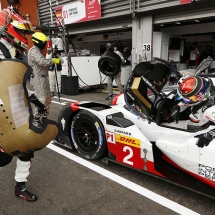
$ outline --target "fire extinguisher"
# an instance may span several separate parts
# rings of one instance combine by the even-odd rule
[[[49,37],[48,39],[47,44],[47,49],[52,49],[52,41]]]

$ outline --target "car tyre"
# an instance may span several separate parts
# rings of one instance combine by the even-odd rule
[[[104,75],[109,76],[113,76],[117,75],[120,71],[121,69],[122,61],[118,54],[115,53],[110,51],[106,51],[100,59],[99,58],[98,65],[99,69]]]
[[[88,111],[82,110],[81,110],[74,116],[71,122],[71,138],[74,145],[76,149],[81,156],[90,160],[93,160],[104,157],[104,156],[107,152],[107,146],[105,133],[104,128],[102,124],[98,118],[93,114]]]

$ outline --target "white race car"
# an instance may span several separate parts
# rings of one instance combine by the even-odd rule
[[[168,124],[166,117],[170,108],[174,105],[173,98],[175,91],[166,94],[162,90],[170,78],[172,71],[172,67],[167,61],[156,58],[149,62],[142,62],[136,66],[125,88],[124,94],[119,95],[114,98],[111,106],[93,102],[74,102],[63,107],[60,112],[58,120],[59,124],[59,134],[55,142],[77,151],[83,157],[90,160],[102,158],[104,162],[112,161],[144,172],[205,195],[215,199],[215,139],[211,141],[209,145],[202,147],[196,145],[198,139],[194,136],[208,132],[215,127],[212,123],[208,122],[203,126],[193,126],[188,124],[190,111],[189,108],[180,114],[179,118],[180,124],[172,123]],[[211,86],[211,94],[214,95],[213,88]],[[215,110],[209,117],[213,118]]]

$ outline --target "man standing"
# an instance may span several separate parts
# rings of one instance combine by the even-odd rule
[[[113,76],[107,76],[107,80],[108,90],[109,95],[106,99],[106,100],[110,100],[113,96],[113,85],[112,85],[114,78],[115,80],[115,81],[120,92],[121,93],[123,93],[123,87],[121,83],[121,70],[118,74],[112,77]],[[111,51],[116,53],[117,54],[118,54],[122,61],[122,63],[123,65],[125,61],[121,53],[121,52],[116,49],[115,51],[114,48],[112,44],[108,42],[106,46],[107,50],[107,51]]]
[[[62,65],[64,62],[63,57],[62,59],[61,54],[56,45],[55,45],[53,49],[53,58],[57,58],[61,61],[60,62],[59,64],[52,64],[49,68],[49,79],[50,85],[51,97],[54,97],[55,95],[55,91],[61,93],[61,77]],[[56,80],[56,74],[57,76],[57,83]],[[49,55],[47,55],[46,57],[47,59]]]
[[[123,56],[125,60],[124,66],[129,65],[127,66],[131,66],[131,53],[128,47],[125,47],[123,51]]]
[[[28,52],[28,64],[32,67],[33,71],[33,76],[30,81],[33,87],[36,96],[39,100],[42,104],[43,103],[46,108],[47,112],[48,115],[51,102],[51,98],[50,87],[48,77],[48,69],[53,63],[55,64],[59,64],[60,62],[61,61],[57,58],[47,59],[46,60],[42,54],[42,50],[46,47],[47,38],[46,35],[40,32],[37,32],[32,35],[32,40],[34,44],[34,45]],[[36,109],[35,116],[38,120],[39,122],[40,116]]]

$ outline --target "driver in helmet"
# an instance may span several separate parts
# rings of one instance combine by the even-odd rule
[[[26,20],[25,17],[18,13],[14,10],[10,8],[9,8],[1,10],[0,13],[0,30],[1,34],[0,43],[1,43],[0,48],[1,51],[0,56],[2,58],[13,58],[22,57],[24,53],[28,46],[28,41],[26,37],[24,36],[27,34],[31,34],[34,32],[33,27],[30,22],[30,21]]]
[[[24,59],[25,57],[24,52],[27,48],[28,44],[28,39],[24,36],[27,34],[33,34],[34,32],[32,24],[27,20],[26,21],[25,17],[18,13],[18,11],[12,8],[8,8],[0,11],[0,58],[20,58]],[[29,170],[31,166],[31,160],[34,156],[33,152],[26,155],[18,158],[16,164],[15,179],[16,183],[15,190],[15,196],[23,198],[28,201],[33,202],[37,200],[36,194],[31,193],[26,189],[26,185],[27,179],[29,175]],[[41,115],[46,115],[46,110],[45,106],[41,103],[33,93],[29,91],[29,101],[35,104],[38,109],[38,113]],[[0,146],[0,169],[10,163],[13,157],[13,156],[6,154]],[[51,64],[55,61],[49,59],[49,63]]]
[[[195,126],[202,127],[206,125],[210,121],[215,122],[214,115],[215,109],[214,102],[214,98],[211,94],[211,84],[208,79],[202,77],[196,76],[194,77],[182,78],[178,86],[177,91],[174,96],[174,98],[177,103],[170,111],[169,120],[169,125],[180,128],[184,128],[188,126],[195,128]],[[215,131],[211,129],[211,131],[195,136],[198,140],[197,141],[197,146],[202,147],[207,146],[210,142],[215,136]],[[185,121],[179,121],[179,114],[189,108],[190,108],[189,120]]]

